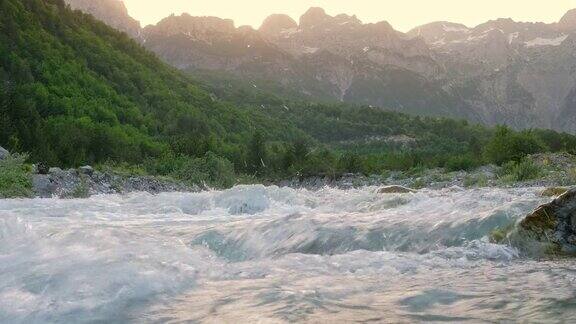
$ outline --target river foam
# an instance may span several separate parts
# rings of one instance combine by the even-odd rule
[[[85,200],[36,199],[0,201],[0,322],[16,323],[117,322],[213,322],[374,321],[378,322],[479,321],[537,321],[550,318],[569,319],[576,315],[574,262],[568,260],[540,261],[526,258],[515,247],[489,243],[487,237],[494,229],[512,224],[542,202],[538,188],[425,190],[412,194],[382,195],[374,188],[343,190],[328,188],[317,191],[258,186],[239,186],[229,190],[194,193],[167,193],[154,196],[142,193],[93,197]]]

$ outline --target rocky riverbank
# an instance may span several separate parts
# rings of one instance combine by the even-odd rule
[[[37,197],[46,198],[52,197],[69,198],[85,198],[93,195],[106,194],[113,194],[135,192],[145,192],[156,194],[163,192],[192,191],[198,191],[200,188],[187,186],[170,179],[161,178],[149,176],[125,176],[117,174],[101,172],[94,170],[91,166],[86,166],[78,169],[63,170],[59,168],[52,168],[45,174],[33,174],[33,191]]]
[[[442,168],[417,170],[409,172],[392,172],[382,175],[373,175],[369,176],[354,174],[346,174],[340,178],[320,177],[313,177],[301,179],[294,179],[279,181],[273,184],[283,187],[304,188],[312,190],[317,190],[327,186],[342,189],[358,188],[366,186],[384,186],[397,185],[417,189],[423,188],[436,189],[448,188],[456,186],[464,188],[479,187],[568,187],[576,185],[576,156],[564,153],[560,154],[536,154],[526,158],[536,171],[534,175],[515,178],[506,168],[493,165],[484,166],[474,170],[449,172]]]
[[[511,169],[492,165],[485,166],[474,170],[449,172],[441,168],[414,170],[407,172],[390,172],[386,174],[366,176],[359,174],[346,174],[338,178],[326,177],[312,177],[301,179],[294,179],[264,183],[281,187],[302,188],[318,190],[327,186],[342,189],[358,188],[368,186],[401,186],[414,189],[428,188],[439,189],[457,186],[462,188],[483,187],[568,187],[576,185],[576,157],[569,154],[539,154],[527,157],[529,173],[521,167]],[[170,178],[120,173],[107,169],[105,171],[86,166],[76,169],[63,170],[55,167],[49,168],[42,165],[33,165],[30,173],[32,196],[46,198],[50,197],[79,198],[102,194],[113,194],[135,192],[148,192],[154,194],[164,192],[187,191],[198,191],[204,188],[200,186],[191,186]],[[0,162],[11,155],[7,150],[0,148]]]
[[[57,167],[49,168],[42,164],[28,165],[24,163],[26,156],[16,154],[12,155],[5,149],[0,146],[0,186],[9,187],[0,189],[10,189],[11,186],[18,187],[18,190],[5,190],[11,192],[7,195],[0,192],[0,197],[29,197],[50,198],[54,197],[65,198],[86,198],[94,195],[127,193],[134,192],[147,192],[153,194],[168,192],[199,191],[201,187],[195,186],[190,186],[172,179],[160,177],[122,174],[117,172],[96,170],[90,166],[85,166],[75,169],[64,170]]]

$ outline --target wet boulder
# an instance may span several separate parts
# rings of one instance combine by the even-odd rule
[[[380,188],[378,191],[379,194],[393,194],[410,193],[414,193],[417,191],[415,190],[401,186],[394,185],[392,186],[388,186]]]
[[[5,159],[10,155],[9,151],[0,146],[0,160],[4,160]]]
[[[529,237],[539,243],[548,253],[552,252],[566,254],[576,254],[576,187],[561,195],[550,203],[542,205],[520,222],[519,229],[525,237]]]

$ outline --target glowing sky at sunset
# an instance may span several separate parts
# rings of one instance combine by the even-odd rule
[[[151,24],[173,13],[178,14],[185,12],[195,16],[207,15],[233,19],[237,26],[244,25],[251,25],[257,28],[266,17],[273,13],[285,13],[296,19],[310,7],[315,6],[323,7],[328,14],[335,15],[340,13],[355,14],[365,22],[372,22],[387,20],[398,30],[405,31],[422,24],[434,21],[442,20],[462,23],[473,26],[495,18],[512,18],[518,21],[534,21],[553,22],[558,20],[568,10],[576,7],[576,0],[484,0],[480,1],[466,0],[323,0],[185,0],[124,0],[132,16],[141,21],[143,25]]]

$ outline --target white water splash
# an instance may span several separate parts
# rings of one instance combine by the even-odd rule
[[[240,186],[230,190],[197,193],[139,194],[94,197],[86,200],[0,200],[0,323],[147,322],[185,321],[231,322],[356,321],[367,320],[401,322],[436,321],[512,321],[520,319],[538,321],[553,318],[568,319],[575,315],[574,293],[576,273],[572,262],[541,262],[523,259],[514,247],[488,243],[486,237],[493,229],[513,223],[543,201],[537,188],[465,190],[458,188],[397,195],[377,195],[377,187],[345,191],[327,188],[316,192],[264,186]]]

